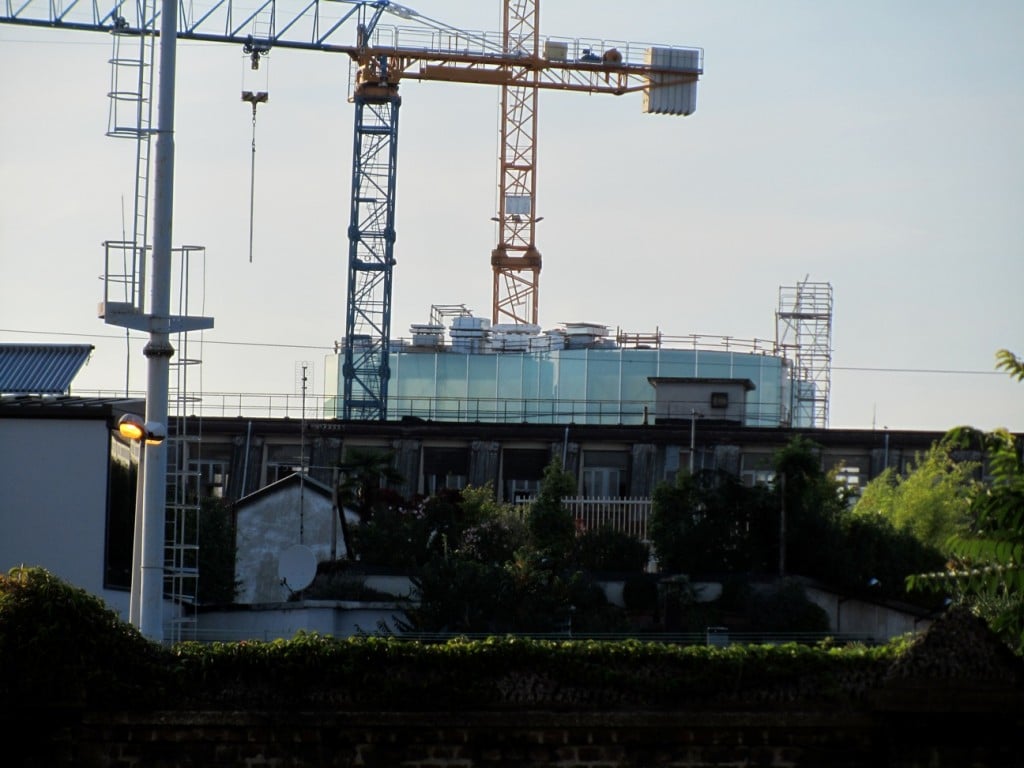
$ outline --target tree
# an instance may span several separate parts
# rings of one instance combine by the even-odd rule
[[[575,536],[575,522],[571,513],[562,506],[562,498],[576,494],[576,481],[571,473],[563,469],[561,461],[556,456],[545,469],[537,497],[530,506],[527,521],[533,545],[542,556],[559,563],[568,558],[572,550]]]
[[[982,434],[972,428],[958,427],[947,433],[946,442],[954,447],[982,443],[987,480],[973,489],[969,499],[971,523],[967,532],[954,534],[946,544],[953,557],[945,571],[920,574],[908,578],[908,584],[957,594],[988,620],[993,629],[1011,644],[1018,653],[1024,653],[1024,462],[1013,435],[1005,428]],[[1007,350],[998,350],[996,369],[1005,370],[1016,381],[1024,380],[1024,361]]]
[[[784,539],[776,541],[785,554],[780,560],[781,571],[834,579],[834,556],[842,547],[840,521],[846,509],[846,503],[841,486],[821,469],[820,446],[801,435],[797,435],[775,454],[776,491],[778,495],[779,514],[784,514]]]
[[[938,442],[923,454],[918,454],[909,473],[903,477],[890,467],[866,485],[862,494],[853,509],[853,516],[863,518],[882,518],[891,524],[895,530],[909,532],[922,542],[941,550],[953,534],[964,529],[969,524],[969,498],[975,483],[974,476],[980,466],[975,462],[959,462],[953,459],[949,442]]]
[[[350,508],[357,512],[362,522],[368,522],[379,509],[386,504],[390,494],[385,492],[385,487],[402,481],[402,477],[393,466],[393,453],[386,451],[377,451],[370,449],[353,449],[339,465],[340,479],[338,489],[339,505]]]
[[[241,583],[235,579],[236,543],[234,520],[230,505],[221,499],[211,497],[203,500],[199,520],[199,563],[198,598],[201,603],[233,603],[236,597]]]
[[[745,487],[731,473],[703,471],[693,476],[686,473],[678,473],[674,484],[660,483],[653,495],[649,534],[662,570],[675,573],[716,572],[732,572],[764,570],[774,547],[773,524],[777,506],[769,489],[763,486]]]

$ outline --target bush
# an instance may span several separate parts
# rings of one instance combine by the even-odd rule
[[[165,652],[157,645],[147,640],[132,626],[123,622],[97,598],[78,588],[70,586],[41,568],[19,567],[0,577],[0,700],[4,706],[23,708],[63,706],[86,707],[123,707],[159,698],[166,685],[170,669]]]
[[[575,545],[577,566],[585,570],[594,571],[636,573],[643,572],[649,559],[650,554],[648,545],[633,536],[609,527],[602,527],[598,529],[586,531],[576,539]]]
[[[633,576],[625,581],[623,587],[623,601],[627,610],[633,612],[640,612],[653,611],[657,608],[658,598],[658,586],[655,578],[642,576]]]
[[[828,615],[821,607],[809,600],[803,586],[797,581],[785,579],[779,581],[772,590],[762,593],[752,592],[749,607],[749,615],[752,631],[777,632],[828,632],[830,628]]]

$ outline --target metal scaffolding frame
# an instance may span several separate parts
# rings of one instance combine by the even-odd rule
[[[805,420],[809,426],[824,428],[828,426],[832,351],[831,338],[833,307],[833,290],[830,283],[805,280],[793,286],[780,286],[778,306],[776,314],[776,350],[792,361],[794,368],[791,378],[792,386],[791,396],[792,422],[795,426]]]

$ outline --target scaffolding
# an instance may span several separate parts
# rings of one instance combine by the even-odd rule
[[[790,360],[793,366],[790,395],[792,424],[823,428],[828,427],[831,371],[831,338],[833,307],[833,291],[830,283],[811,282],[806,278],[794,286],[780,286],[778,306],[776,314],[776,351]]]

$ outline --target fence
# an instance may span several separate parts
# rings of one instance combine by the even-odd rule
[[[647,498],[589,497],[567,497],[562,499],[563,508],[571,512],[580,530],[596,530],[603,527],[608,527],[618,532],[625,533],[642,541],[648,541],[647,527],[651,509],[651,500]]]

